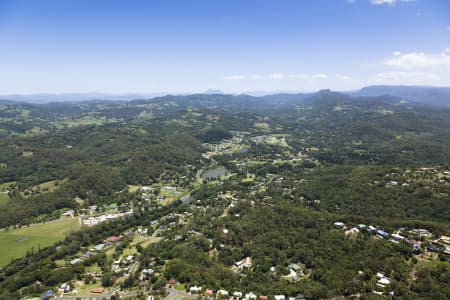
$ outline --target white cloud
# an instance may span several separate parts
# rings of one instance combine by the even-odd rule
[[[224,76],[223,79],[228,80],[242,80],[246,79],[257,80],[276,80],[293,79],[316,80],[321,80],[331,78],[326,74],[322,73],[310,74],[305,74],[301,73],[297,74],[286,74],[279,72],[274,72],[274,73],[263,75],[257,74],[247,75],[239,74]],[[346,80],[350,79],[350,77],[339,73],[335,75],[337,79]]]
[[[376,77],[376,81],[380,82],[392,84],[398,83],[405,84],[432,84],[440,81],[441,77],[435,73],[429,72],[415,72],[395,71],[393,72],[388,72],[378,73]]]
[[[413,69],[436,68],[450,68],[450,47],[439,53],[432,53],[414,52],[402,54],[398,52],[393,53],[392,57],[388,58],[383,61],[383,64],[387,66],[405,69]]]
[[[273,73],[268,76],[269,79],[280,80],[284,78],[285,77],[284,74],[280,73]]]
[[[351,78],[351,77],[347,75],[341,74],[337,73],[339,74],[335,74],[336,78],[340,80],[350,80]]]
[[[315,74],[310,77],[313,79],[327,79],[328,77],[328,75],[321,73],[317,73],[319,74]]]
[[[416,0],[370,0],[372,4],[377,5],[382,5],[384,4],[393,5],[400,2],[413,2]]]
[[[395,5],[396,3],[403,2],[415,2],[415,0],[371,0],[371,3],[375,5],[384,5],[382,4]]]
[[[249,77],[254,80],[261,79],[263,78],[263,76],[258,74],[254,74]]]
[[[292,74],[288,76],[291,78],[303,79],[307,79],[309,76],[305,74]]]
[[[246,78],[246,76],[242,75],[227,75],[229,76],[224,76],[223,79],[228,80],[241,80]]]
[[[290,78],[301,79],[327,79],[329,76],[326,74],[320,73],[316,73],[318,74],[307,75],[309,74],[293,74],[289,75]]]

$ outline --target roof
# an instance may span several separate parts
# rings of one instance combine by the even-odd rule
[[[44,300],[49,298],[53,296],[55,293],[53,292],[55,291],[49,290],[47,291],[43,294],[42,294],[40,298]]]
[[[105,244],[99,244],[94,247],[97,251],[100,251],[104,248]]]
[[[378,280],[378,284],[379,283],[383,285],[387,285],[391,283],[391,281],[387,278],[382,278]]]
[[[217,293],[218,294],[223,295],[227,295],[230,293],[228,291],[221,289],[222,290],[218,290]]]
[[[171,278],[168,282],[169,285],[176,285],[177,283],[177,281],[176,280],[172,278],[172,280]]]
[[[389,236],[389,233],[388,233],[384,231],[379,229],[379,230],[376,231],[376,233],[382,236]]]
[[[114,242],[120,241],[121,238],[117,236],[111,236],[107,238],[107,241]]]
[[[104,288],[100,287],[96,288],[93,288],[89,291],[92,293],[102,293],[104,292]]]

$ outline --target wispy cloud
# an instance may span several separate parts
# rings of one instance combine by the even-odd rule
[[[415,69],[438,68],[450,68],[450,47],[439,53],[434,53],[412,52],[403,54],[397,51],[392,54],[392,56],[384,60],[383,64],[387,66],[405,69]]]
[[[285,77],[284,74],[280,73],[273,73],[268,76],[269,79],[280,80],[284,78]]]
[[[385,72],[377,74],[376,79],[378,82],[389,83],[415,84],[434,83],[440,80],[440,76],[434,73],[426,72],[412,72],[398,71],[396,72]]]
[[[290,78],[305,79],[309,78],[309,76],[305,74],[290,74],[289,76]]]
[[[223,79],[228,80],[242,80],[246,78],[246,76],[242,75],[226,75],[228,76],[224,76]]]
[[[223,79],[226,80],[242,80],[246,79],[259,80],[275,80],[294,79],[317,80],[328,79],[329,77],[326,73],[304,74],[287,74],[279,72],[275,72],[270,74],[262,75],[258,74],[246,75],[239,74],[224,76]],[[341,79],[349,79],[350,77],[340,74],[336,74],[336,78]]]
[[[351,77],[347,75],[337,73],[336,75],[335,73],[335,77],[340,80],[351,80]]]
[[[326,79],[330,77],[326,74],[322,73],[317,73],[315,74],[310,75],[306,74],[290,74],[288,77],[296,79],[310,79],[308,80],[315,79]]]
[[[415,0],[370,0],[372,4],[377,5],[384,5],[382,4],[395,5],[396,3],[405,2],[415,2]]]
[[[315,74],[310,77],[313,79],[327,79],[328,77],[328,75],[321,73],[317,73],[319,74]]]
[[[252,74],[250,77],[250,79],[256,80],[260,79],[263,79],[264,77],[264,76],[257,74]]]
[[[405,2],[414,2],[417,0],[366,0],[364,1],[368,1],[372,4],[375,5],[381,5],[385,4],[390,5],[395,5],[396,3]],[[344,0],[348,3],[352,3],[351,4],[356,2],[356,0]]]

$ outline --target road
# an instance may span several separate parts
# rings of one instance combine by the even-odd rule
[[[197,299],[198,295],[195,295],[181,291],[171,288],[166,288],[166,291],[169,293],[165,300],[174,300],[177,298],[184,298]]]
[[[90,300],[109,299],[119,289],[115,289],[103,295],[80,296],[57,296],[53,299],[64,300]],[[178,298],[182,298],[197,299],[198,295],[194,295],[186,292],[181,291],[171,288],[165,288],[169,295],[164,300],[174,300]],[[129,297],[136,296],[141,292],[137,291],[131,291],[129,292],[119,293],[121,299]],[[145,291],[143,295],[146,295]]]

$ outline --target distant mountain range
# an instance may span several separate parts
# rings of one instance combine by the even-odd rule
[[[103,100],[119,101],[122,100],[127,101],[135,99],[146,99],[165,95],[168,93],[132,93],[120,94],[102,93],[93,92],[89,93],[64,93],[54,94],[50,93],[34,94],[22,94],[0,95],[0,101],[4,101],[26,102],[30,103],[43,104],[53,102],[78,102],[82,101]]]
[[[389,96],[410,102],[414,102],[420,104],[445,107],[450,107],[450,87],[410,86],[398,86],[372,85],[356,91],[344,92],[341,93],[356,97],[384,97]],[[4,103],[12,102],[23,102],[39,104],[54,102],[74,102],[98,100],[121,101],[127,101],[141,99],[149,99],[166,96],[168,93],[137,93],[119,94],[97,93],[63,93],[61,94],[41,94],[19,95],[0,95],[0,101]],[[296,102],[311,96],[317,93],[278,93],[274,94],[258,92],[250,92],[240,95],[235,95],[240,101],[245,100],[249,100],[252,102],[258,101],[262,104],[270,103],[272,105]],[[201,101],[203,95],[214,95],[219,98],[227,94],[219,90],[207,90],[206,92],[198,94],[179,94],[185,96],[196,96]]]
[[[397,86],[376,85],[372,86],[365,87],[358,91],[349,93],[348,94],[355,96],[383,96],[388,95],[401,98],[406,100],[428,105],[450,107],[450,87],[440,87],[418,86]]]

